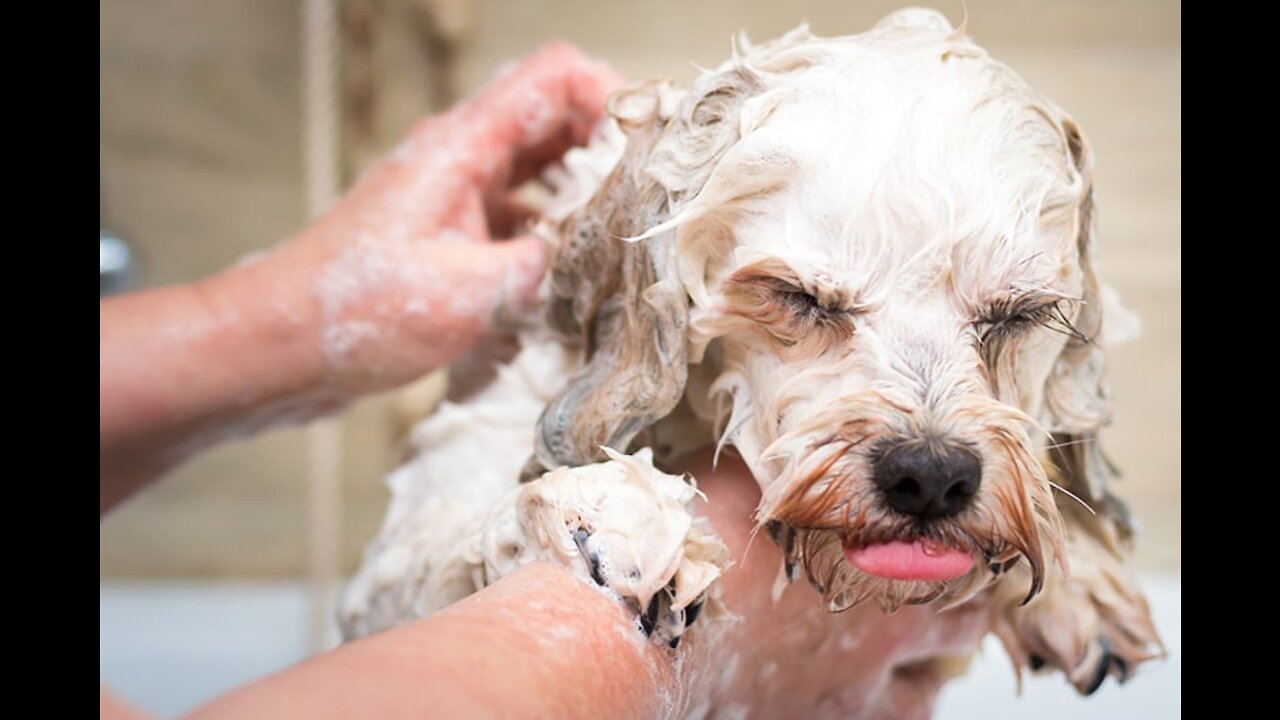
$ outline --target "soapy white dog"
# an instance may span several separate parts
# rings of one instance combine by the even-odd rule
[[[675,649],[685,633],[733,612],[720,604],[716,582],[730,558],[709,527],[689,514],[695,483],[659,470],[664,460],[708,443],[741,455],[763,491],[755,519],[785,553],[778,587],[805,576],[832,613],[869,601],[890,612],[905,604],[984,602],[1016,666],[1060,668],[1081,692],[1093,692],[1108,674],[1122,681],[1161,649],[1144,600],[1125,566],[1131,535],[1126,509],[1112,494],[1097,435],[1111,415],[1103,352],[1121,315],[1097,276],[1092,216],[1092,155],[1073,120],[933,11],[904,9],[862,35],[820,39],[802,28],[772,42],[738,48],[733,58],[683,91],[661,81],[641,84],[615,94],[597,140],[568,156],[540,228],[555,250],[541,324],[525,334],[523,350],[493,384],[465,404],[446,404],[414,432],[418,455],[388,479],[393,495],[387,518],[343,600],[342,623],[349,636],[369,633],[434,611],[535,560],[557,561],[615,592],[637,614],[637,631]]]

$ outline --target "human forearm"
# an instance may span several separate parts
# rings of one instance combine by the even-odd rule
[[[287,297],[288,288],[268,289],[241,268],[234,268],[203,282],[157,289],[105,300],[100,304],[100,504],[103,512],[141,486],[205,446],[302,413],[319,413],[339,400],[320,391],[322,376],[308,327],[292,318],[306,314],[298,302]]]
[[[782,559],[778,549],[761,537],[753,543],[749,516],[759,500],[758,490],[741,462],[727,456],[714,468],[708,451],[687,459],[680,468],[694,472],[706,497],[707,516],[736,561],[721,580],[725,604],[736,618],[699,620],[675,651],[644,638],[633,612],[584,579],[551,564],[531,564],[435,615],[359,640],[216,700],[195,714],[198,718],[241,717],[607,717],[630,718],[681,717],[699,708],[730,712],[748,708],[765,717],[811,714],[925,717],[952,660],[972,653],[987,624],[981,603],[941,613],[929,607],[906,607],[889,619],[873,606],[862,606],[842,614],[829,614],[816,594],[802,583],[794,583],[775,601],[770,590]]]
[[[672,679],[670,655],[642,638],[633,617],[612,599],[558,567],[535,563],[436,615],[350,644],[226,696],[195,712],[195,718],[356,717],[583,717],[650,718],[661,716],[662,690]]]
[[[363,394],[392,388],[454,361],[491,330],[500,309],[526,303],[542,271],[544,249],[538,239],[521,239],[498,243],[441,243],[418,237],[370,236],[351,223],[365,212],[359,194],[293,240],[256,259],[240,263],[207,280],[109,299],[100,308],[100,509],[105,510],[193,453],[217,441],[244,436],[273,425],[304,420],[334,409]]]

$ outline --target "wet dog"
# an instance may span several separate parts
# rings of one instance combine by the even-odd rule
[[[392,509],[344,603],[344,626],[357,635],[432,611],[535,559],[556,559],[611,588],[633,608],[645,633],[674,648],[699,614],[719,608],[715,583],[728,558],[709,528],[688,516],[693,486],[653,465],[693,447],[716,443],[740,454],[763,490],[756,520],[784,551],[783,583],[806,577],[833,613],[869,601],[890,612],[905,604],[955,605],[985,596],[995,630],[1018,666],[1060,668],[1081,692],[1093,692],[1108,674],[1122,681],[1161,649],[1145,602],[1125,566],[1131,534],[1127,511],[1109,490],[1110,468],[1096,441],[1111,412],[1103,371],[1111,299],[1098,278],[1094,256],[1092,154],[1073,119],[932,11],[906,9],[862,35],[820,39],[802,28],[770,43],[747,47],[685,91],[659,81],[633,86],[610,99],[611,122],[592,146],[569,156],[541,229],[556,250],[545,290],[545,326],[526,334],[523,353],[468,405],[449,405],[418,429],[419,457],[392,476]]]

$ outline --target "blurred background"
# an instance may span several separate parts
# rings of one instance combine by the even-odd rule
[[[1032,682],[1015,701],[1012,675],[999,651],[988,652],[973,675],[943,696],[942,717],[1012,717],[1025,715],[1031,703],[1046,717],[1071,717],[1086,709],[1097,717],[1166,717],[1180,713],[1180,270],[1181,50],[1180,3],[1163,0],[967,0],[969,34],[1076,118],[1096,150],[1102,273],[1143,320],[1143,335],[1110,355],[1118,416],[1103,441],[1124,475],[1118,492],[1130,501],[1143,530],[1137,558],[1173,656],[1120,693],[1110,687],[1083,705],[1057,680]],[[304,163],[304,29],[302,0],[100,0],[100,159],[103,286],[150,286],[195,280],[292,235],[308,217]],[[308,434],[288,429],[208,452],[104,519],[100,532],[100,664],[104,681],[148,709],[173,715],[232,685],[307,656],[317,644],[308,621]],[[336,0],[335,46],[340,52],[334,153],[346,181],[395,143],[416,118],[446,106],[480,86],[499,66],[556,37],[569,40],[633,78],[666,76],[688,83],[698,66],[714,66],[728,57],[730,37],[742,28],[756,41],[771,38],[806,20],[820,36],[860,32],[903,3],[883,1],[660,0],[649,2],[490,0]],[[357,405],[341,424],[340,521],[334,524],[334,565],[349,573],[380,522],[387,497],[380,480],[403,457],[404,409],[395,395]],[[958,23],[964,12],[958,0],[934,4]]]

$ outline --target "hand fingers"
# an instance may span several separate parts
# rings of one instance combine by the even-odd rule
[[[540,195],[504,190],[489,194],[485,201],[485,214],[491,239],[511,238],[527,231],[539,214],[537,209],[540,204]]]
[[[563,42],[554,42],[542,47],[513,69],[499,77],[462,107],[477,113],[478,122],[473,126],[480,136],[506,146],[525,147],[539,144],[553,132],[574,120],[586,121],[586,128],[603,114],[605,98],[622,83],[622,78],[609,67],[584,55],[573,46]]]
[[[395,295],[396,301],[405,303],[401,318],[415,328],[416,334],[452,352],[458,349],[443,346],[471,343],[495,327],[514,327],[525,321],[536,306],[537,292],[547,268],[549,251],[546,241],[535,236],[522,236],[499,242],[410,243],[396,262],[402,266]],[[373,306],[368,315],[386,316],[397,312],[394,306]]]
[[[537,143],[520,147],[514,154],[508,177],[501,179],[503,184],[494,189],[502,190],[506,187],[515,188],[528,180],[538,176],[550,162],[560,159],[571,147],[584,144],[587,140],[579,138],[573,127],[566,125]],[[588,137],[590,132],[588,127],[587,131]]]
[[[482,200],[480,192],[474,189],[466,189],[454,216],[453,227],[467,239],[476,242],[483,242],[489,240],[491,235],[491,225],[487,218],[487,204]]]
[[[408,227],[439,225],[457,228],[469,237],[484,239],[484,213],[476,212],[475,199],[482,198],[486,205],[504,196],[509,183],[534,177],[546,164],[563,154],[572,144],[585,142],[603,110],[604,99],[622,80],[616,73],[564,43],[551,43],[536,52],[519,65],[500,76],[471,99],[444,114],[423,120],[389,158],[363,178],[344,202],[349,205],[371,204],[379,210],[363,214],[396,219],[397,225]],[[495,220],[506,212],[501,208],[483,208]],[[514,229],[508,224],[498,234]]]
[[[451,237],[477,242],[508,239],[526,232],[536,216],[540,195],[502,189],[490,192],[482,199],[480,191],[475,189],[465,189],[456,212],[452,214],[446,230],[454,233]]]
[[[498,78],[471,100],[454,110],[466,137],[461,139],[468,152],[464,153],[476,180],[488,187],[505,184],[509,180],[512,167],[523,156],[544,162],[564,152],[570,142],[585,142],[595,121],[603,114],[605,97],[621,84],[621,77],[606,66],[588,58],[569,44],[558,42],[543,47],[515,68]]]

